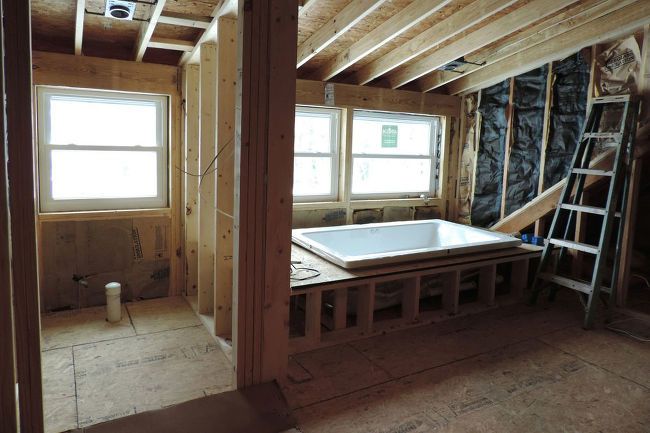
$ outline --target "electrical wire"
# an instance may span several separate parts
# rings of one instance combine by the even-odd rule
[[[634,320],[641,320],[636,318],[628,318],[613,322],[606,326],[605,328],[614,332],[626,335],[638,341],[643,342],[650,342],[650,338],[640,336],[633,333],[627,330],[613,327],[612,325],[619,324],[627,321]]]
[[[308,267],[298,267],[294,265],[297,263],[302,263],[300,262],[292,262],[290,266],[291,266],[290,271],[290,279],[293,281],[303,281],[312,279],[317,277],[321,275],[320,271],[316,269]],[[301,277],[294,276],[300,271],[312,272],[312,274]]]
[[[208,166],[202,173],[192,173],[185,170],[178,166],[175,166],[176,169],[185,174],[191,176],[200,178],[199,183],[199,188],[200,188],[204,177],[217,171],[217,167],[215,167],[211,170],[210,170],[218,158],[228,146],[232,143],[233,139],[230,139],[224,146],[220,148],[220,149],[213,158]]]

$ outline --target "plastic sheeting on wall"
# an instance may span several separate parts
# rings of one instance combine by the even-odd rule
[[[573,155],[581,133],[586,114],[586,107],[590,72],[588,64],[580,52],[559,62],[554,65],[553,105],[550,112],[550,129],[546,152],[544,176],[544,190],[566,177]]]
[[[507,175],[507,182],[505,202],[505,214],[507,215],[517,210],[536,197],[539,183],[540,160],[543,134],[548,65],[539,68],[514,78],[514,87],[513,98],[514,112],[512,126],[512,140]]]
[[[502,192],[502,184],[504,163],[506,134],[507,129],[506,110],[509,99],[509,79],[482,90],[480,104],[478,110],[481,115],[480,138],[476,165],[474,197],[472,204],[471,217],[472,224],[483,227],[488,227],[494,224],[500,217],[500,208]]]

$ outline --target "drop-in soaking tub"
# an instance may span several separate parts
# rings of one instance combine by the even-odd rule
[[[303,229],[294,229],[292,233],[292,241],[335,264],[348,269],[455,255],[518,246],[522,242],[518,239],[504,234],[441,220],[428,220],[369,224]]]

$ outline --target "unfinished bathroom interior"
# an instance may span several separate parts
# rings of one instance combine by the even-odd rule
[[[523,432],[646,432],[650,430],[650,225],[648,170],[643,170],[650,139],[647,104],[650,81],[650,1],[636,0],[2,0],[3,139],[0,184],[0,425],[1,433],[124,432],[378,433],[458,431]]]

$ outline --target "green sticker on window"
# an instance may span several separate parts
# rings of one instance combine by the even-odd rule
[[[382,129],[381,148],[397,148],[398,129],[398,125],[382,125]]]

